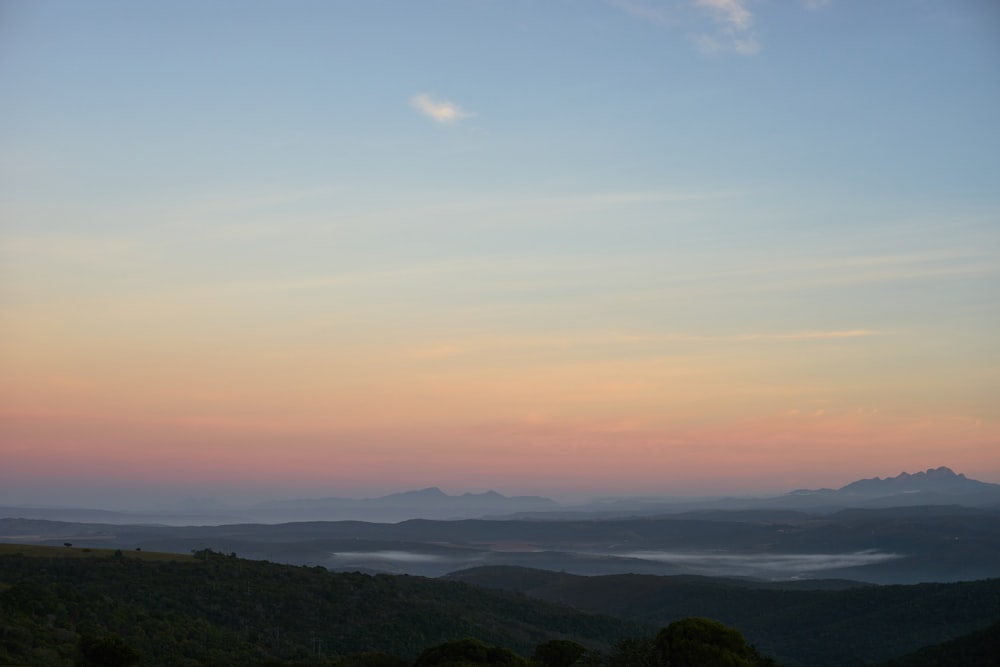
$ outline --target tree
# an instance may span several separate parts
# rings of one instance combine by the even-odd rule
[[[654,641],[654,665],[665,667],[766,667],[776,665],[773,659],[760,656],[754,648],[747,645],[743,635],[737,630],[712,619],[700,618],[687,618],[671,624],[659,632]]]

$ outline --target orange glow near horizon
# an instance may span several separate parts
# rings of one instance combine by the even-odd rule
[[[947,415],[913,418],[862,409],[840,412],[830,408],[746,418],[720,415],[631,413],[615,416],[549,417],[536,412],[504,418],[463,415],[462,423],[439,415],[436,419],[374,423],[370,414],[356,416],[352,426],[339,426],[336,419],[307,421],[254,417],[109,415],[31,411],[4,414],[4,428],[13,464],[7,472],[57,483],[63,476],[102,482],[117,479],[166,488],[179,481],[198,487],[283,487],[321,495],[389,491],[434,485],[461,491],[495,489],[507,493],[557,494],[714,494],[730,492],[777,492],[812,486],[839,486],[861,476],[897,474],[901,459],[910,462],[910,471],[946,465],[988,481],[1000,477],[992,456],[997,427]],[[940,441],[951,438],[947,460],[941,460]]]
[[[188,3],[129,3],[129,11],[87,11],[60,0],[4,4],[1,37],[0,208],[0,504],[78,502],[106,494],[219,497],[366,495],[424,487],[548,495],[780,492],[945,465],[979,480],[1000,482],[1000,138],[996,32],[978,3],[900,3],[900,21],[887,21],[880,3],[738,3],[754,21],[739,44],[711,11],[676,11],[667,22],[617,2],[518,3],[517,11],[496,11],[503,3],[448,2],[446,11],[381,11],[379,3],[312,3],[295,13],[274,2],[239,10],[240,31],[231,30],[234,2],[187,21]],[[414,100],[448,100],[444,113]]]
[[[546,494],[620,493],[671,494],[780,491],[803,487],[840,485],[859,477],[948,465],[988,480],[1000,478],[994,454],[1000,428],[970,405],[937,404],[950,376],[944,369],[933,384],[912,382],[905,371],[884,374],[898,341],[873,333],[819,336],[808,334],[763,340],[736,336],[713,341],[598,334],[574,337],[476,336],[433,345],[416,329],[393,337],[350,337],[333,346],[308,341],[287,347],[253,334],[228,346],[163,335],[151,339],[81,334],[71,349],[45,336],[24,339],[3,383],[4,435],[12,473],[55,483],[66,475],[99,483],[119,479],[168,488],[174,479],[192,485],[277,486],[337,495],[337,488],[392,490],[437,485],[463,490],[488,489]]]

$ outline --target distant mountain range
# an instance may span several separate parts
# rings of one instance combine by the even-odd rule
[[[117,511],[91,508],[44,506],[0,506],[0,518],[4,517],[66,521],[96,522],[114,524],[216,525],[249,521],[271,523],[299,521],[327,521],[350,520],[381,522],[395,522],[419,518],[440,520],[488,517],[521,513],[560,511],[560,505],[553,500],[538,496],[505,496],[495,491],[448,495],[436,486],[423,489],[396,493],[374,498],[355,498],[335,497],[266,501],[247,507],[225,507],[213,502],[199,501],[198,506],[186,503],[179,507],[148,510]]]
[[[840,492],[874,495],[884,495],[889,493],[933,492],[956,493],[976,492],[1000,489],[1000,485],[971,480],[961,473],[957,474],[947,467],[943,466],[914,474],[903,472],[895,477],[882,479],[878,477],[856,481],[841,488]]]
[[[957,504],[971,506],[983,506],[1000,505],[1000,485],[973,480],[944,466],[912,474],[903,472],[894,477],[861,479],[835,490],[827,489],[794,491],[786,496],[794,498],[815,497],[871,507],[905,506],[943,504]]]
[[[766,579],[842,578],[875,583],[970,580],[1000,575],[1000,485],[975,481],[943,467],[918,473],[859,480],[838,489],[803,490],[769,498],[730,498],[695,501],[633,500],[564,508],[547,497],[507,497],[495,492],[449,495],[435,487],[366,499],[326,498],[270,502],[255,507],[229,510],[239,518],[228,521],[199,521],[186,514],[170,521],[147,514],[95,512],[93,518],[82,519],[80,510],[66,510],[76,518],[59,518],[58,509],[0,508],[0,542],[48,544],[183,553],[205,548],[260,559],[341,570],[438,576],[478,565],[511,565],[592,575],[622,573],[722,575]]]
[[[1000,484],[987,483],[971,479],[943,466],[912,474],[903,472],[894,477],[861,479],[836,489],[801,489],[777,496],[759,497],[733,497],[690,499],[678,498],[623,498],[562,508],[556,512],[534,513],[532,518],[555,518],[560,514],[572,513],[576,518],[610,518],[628,516],[674,515],[693,512],[745,510],[784,510],[826,514],[852,508],[880,508],[949,505],[982,508],[1000,508]]]
[[[226,507],[201,501],[198,507],[186,506],[154,511],[115,511],[74,507],[37,507],[15,506],[0,507],[0,517],[96,522],[116,524],[216,525],[251,521],[268,523],[349,520],[383,522],[396,522],[419,518],[441,520],[481,518],[532,519],[575,518],[604,519],[637,516],[673,515],[722,511],[786,511],[827,514],[847,509],[953,505],[989,509],[1000,508],[1000,484],[980,482],[943,466],[911,474],[904,471],[895,477],[860,479],[837,489],[800,489],[781,495],[765,497],[667,498],[623,498],[602,500],[574,505],[561,505],[552,499],[540,496],[506,496],[495,491],[450,495],[435,487],[390,494],[374,498],[333,497],[267,501],[248,507]]]
[[[790,493],[795,495],[812,494],[833,494],[867,496],[882,496],[906,493],[925,493],[929,492],[953,494],[973,493],[1000,489],[1000,484],[992,484],[970,479],[963,474],[957,473],[945,466],[911,474],[903,471],[898,476],[885,478],[877,477],[858,480],[837,489],[797,490]]]
[[[436,486],[425,489],[396,493],[374,498],[360,499],[331,497],[327,498],[274,501],[259,504],[252,508],[255,515],[271,520],[277,517],[288,517],[281,520],[322,520],[345,519],[387,521],[399,521],[416,518],[437,519],[475,518],[493,515],[523,512],[540,512],[558,510],[561,506],[553,500],[538,496],[505,496],[493,490],[477,494],[448,495]]]

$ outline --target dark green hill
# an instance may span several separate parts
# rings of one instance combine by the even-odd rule
[[[996,623],[984,629],[938,645],[930,646],[898,659],[888,662],[884,667],[995,667],[1000,661],[1000,623]]]
[[[81,636],[119,635],[143,657],[142,665],[261,664],[269,659],[307,659],[311,656],[381,651],[412,659],[431,644],[471,636],[528,655],[539,642],[562,637],[602,649],[627,636],[648,634],[653,630],[639,623],[586,613],[504,592],[483,590],[460,582],[401,576],[331,573],[323,569],[281,565],[204,552],[188,562],[142,558],[134,552],[89,553],[87,558],[71,557],[68,549],[31,547],[31,555],[0,555],[0,664],[68,665]]]
[[[450,578],[496,589],[516,591],[535,598],[592,612],[621,616],[658,627],[689,616],[711,617],[741,630],[751,643],[788,665],[840,667],[881,662],[933,643],[943,642],[980,629],[1000,619],[1000,579],[956,583],[851,587],[833,591],[821,589],[849,585],[824,583],[810,590],[811,582],[787,582],[773,583],[685,576],[619,575],[589,577],[520,568],[490,567],[456,572]]]
[[[605,652],[609,662],[592,653],[593,664],[632,667],[628,659],[615,661],[647,643],[656,629],[687,617],[709,617],[741,631],[749,643],[788,666],[844,666],[880,663],[1000,623],[1000,579],[944,584],[874,586],[836,580],[771,582],[691,576],[668,577],[629,575],[586,577],[524,568],[492,567],[457,572],[448,579],[329,572],[324,569],[251,561],[204,550],[191,557],[74,547],[20,547],[6,544],[0,551],[0,664],[69,666],[86,637],[114,641],[116,634],[142,657],[141,665],[262,665],[294,660],[302,664],[332,664],[320,657],[382,651],[411,660],[429,647],[468,637],[527,657],[541,642],[565,638]]]

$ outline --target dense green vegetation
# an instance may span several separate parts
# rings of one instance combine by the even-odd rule
[[[885,667],[995,667],[1000,661],[1000,623],[996,623],[984,629],[944,643],[924,648],[906,656],[890,661]]]
[[[568,605],[578,609],[629,618],[657,628],[689,616],[709,617],[740,629],[751,642],[786,665],[805,665],[811,667],[874,664],[981,629],[1000,620],[1000,579],[940,584],[873,586],[849,586],[843,582],[761,582],[689,576],[612,575],[589,577],[524,568],[488,567],[457,572],[450,577],[482,586],[517,592],[544,601]]]
[[[740,632],[717,621],[701,618],[688,618],[674,622],[659,632],[653,643],[652,663],[658,665],[668,665],[672,667],[702,667],[706,665],[715,665],[729,667],[765,667],[777,665],[774,660],[761,656],[754,647],[748,645]]]
[[[83,558],[63,548],[51,548],[48,556],[0,555],[0,664],[69,665],[80,658],[81,642],[90,638],[108,640],[90,647],[95,654],[114,649],[116,636],[141,657],[141,665],[262,664],[272,660],[327,664],[332,656],[381,652],[412,660],[432,645],[469,636],[529,656],[539,644],[552,639],[574,640],[595,649],[606,648],[623,637],[650,632],[649,628],[633,622],[584,613],[506,593],[485,591],[463,583],[402,576],[330,573],[323,569],[272,564],[203,551],[186,561],[156,560],[127,551]]]
[[[116,555],[126,555],[130,558],[146,561],[192,562],[196,559],[191,555],[169,553],[151,552],[138,550],[130,551],[125,554],[119,549],[93,548],[71,548],[73,543],[67,543],[68,547],[63,549],[55,549],[49,546],[44,546],[21,544],[8,544],[0,543],[0,556],[9,555],[17,555],[43,557],[76,558],[105,558]]]
[[[863,665],[895,659],[891,667],[926,667],[930,665],[988,665],[997,647],[1000,617],[1000,580],[913,586],[852,586],[846,582],[772,584],[696,577],[609,576],[585,577],[515,568],[489,568],[457,574],[465,581],[329,572],[321,568],[273,564],[203,550],[185,558],[132,551],[8,546],[0,549],[0,665],[77,666],[238,665],[356,667],[418,667],[484,665],[555,667],[653,667],[664,665],[763,667],[781,665]],[[968,634],[939,648],[915,649]]]

